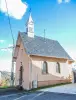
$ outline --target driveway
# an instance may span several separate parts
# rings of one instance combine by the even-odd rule
[[[61,93],[72,94],[76,94],[76,84],[67,84],[69,85],[64,85],[55,87],[44,89],[39,90],[41,91],[48,92]]]
[[[64,85],[50,88],[44,89],[42,89],[33,93],[19,93],[11,94],[11,93],[7,95],[0,96],[0,100],[76,100],[76,84],[67,84],[69,85]]]
[[[65,94],[61,93],[63,94],[59,93],[45,92],[35,92],[37,93],[25,94],[13,94],[2,96],[0,96],[0,100],[76,100],[76,95],[74,94]]]

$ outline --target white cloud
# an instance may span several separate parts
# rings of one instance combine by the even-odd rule
[[[24,14],[25,13],[27,8],[27,4],[25,2],[25,4],[20,0],[6,0],[7,2],[8,10],[9,16],[10,16],[17,19],[21,19]],[[1,0],[1,6],[0,4],[1,9],[0,7],[1,11],[1,12],[5,13],[6,16],[7,14],[7,12],[5,0]]]
[[[65,0],[65,3],[69,3],[71,1],[69,0]]]
[[[8,50],[6,49],[1,49],[1,51],[6,52]]]
[[[74,46],[73,48],[69,47],[67,48],[66,49],[67,53],[75,60],[76,60],[76,48]]]
[[[11,72],[12,62],[12,58],[8,59],[0,59],[0,71],[6,71]],[[14,65],[14,71],[15,73],[16,66],[15,62]]]
[[[9,44],[6,48],[2,48],[1,51],[4,52],[8,52],[12,53],[12,51],[13,47],[12,49],[13,45],[11,44]],[[11,47],[11,48],[10,49],[10,47]]]
[[[12,62],[11,61],[13,60],[9,59],[5,60],[7,59],[0,59],[0,71],[4,71],[3,70],[7,71],[11,71]]]
[[[8,47],[12,47],[13,45],[14,44],[9,44]]]
[[[1,51],[5,52],[9,52],[12,53],[12,49],[1,49]]]
[[[62,2],[62,0],[57,0],[60,5]]]
[[[12,53],[12,49],[8,49],[8,52]]]
[[[0,43],[4,43],[5,40],[0,40]]]
[[[69,0],[57,0],[59,4],[64,3],[69,3],[71,1]]]

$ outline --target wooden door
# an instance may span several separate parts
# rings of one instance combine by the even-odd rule
[[[19,81],[19,85],[22,86],[23,78],[23,66],[21,66],[20,69]]]

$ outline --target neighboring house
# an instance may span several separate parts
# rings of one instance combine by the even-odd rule
[[[16,62],[16,77],[15,82],[16,86],[18,85],[23,87],[23,88],[28,90],[34,88],[49,85],[62,83],[71,82],[71,80],[70,78],[72,74],[72,68],[71,63],[72,65],[73,60],[67,53],[59,43],[58,41],[49,39],[47,38],[36,36],[35,37],[34,30],[34,23],[32,19],[31,14],[30,15],[26,25],[26,32],[19,32],[18,37],[16,44],[13,60]]]
[[[6,71],[0,71],[0,86],[10,86],[11,82],[11,73]]]

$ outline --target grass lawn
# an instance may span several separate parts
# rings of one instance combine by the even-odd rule
[[[13,88],[17,88],[13,86],[14,87],[10,86],[0,86],[0,89],[6,89]]]

